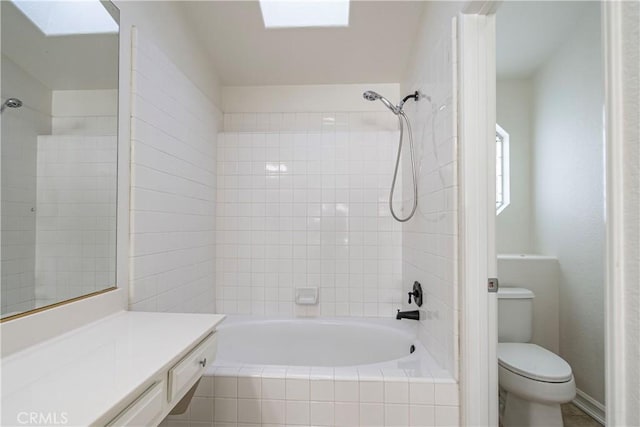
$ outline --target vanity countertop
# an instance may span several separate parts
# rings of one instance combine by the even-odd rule
[[[141,392],[140,387],[175,363],[188,352],[190,348],[212,332],[223,319],[225,315],[133,312],[121,311],[72,331],[5,357],[1,360],[2,404],[1,425],[34,425],[39,423],[23,422],[29,417],[45,417],[50,425],[88,426],[103,421],[112,409],[121,405],[137,393]]]

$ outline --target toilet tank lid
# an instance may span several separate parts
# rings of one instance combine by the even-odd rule
[[[535,297],[534,293],[530,290],[525,288],[511,287],[500,287],[498,291],[498,299],[532,299]]]

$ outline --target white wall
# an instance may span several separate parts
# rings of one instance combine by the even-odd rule
[[[335,111],[348,112],[388,111],[381,102],[371,102],[363,99],[363,93],[368,90],[376,91],[394,103],[399,100],[399,83],[385,83],[383,84],[344,84],[322,85],[255,86],[227,86],[222,88],[222,108],[225,113],[293,113],[310,112],[319,113]],[[226,131],[232,130],[225,127]]]
[[[509,135],[510,159],[510,204],[496,217],[496,243],[498,254],[525,254],[532,253],[531,230],[532,213],[531,200],[531,164],[530,160],[532,151],[531,145],[532,125],[532,83],[530,79],[498,79],[496,100],[497,114],[497,122]]]
[[[191,82],[181,69],[171,61],[146,33],[138,31],[133,40],[133,82],[131,185],[131,258],[130,309],[147,311],[214,312],[215,250],[216,135],[222,117],[213,102]]]
[[[558,260],[553,257],[534,255],[498,255],[498,276],[500,280],[500,287],[521,287],[531,290],[535,296],[533,303],[533,336],[531,342],[546,348],[555,353],[559,352],[560,331],[559,324],[559,267]]]
[[[115,5],[120,9],[120,41],[120,67],[121,96],[127,96],[122,94],[122,89],[126,90],[129,76],[124,73],[131,70],[129,52],[131,45],[131,30],[134,26],[145,33],[164,53],[169,60],[175,64],[196,87],[217,105],[221,105],[221,94],[217,74],[213,68],[202,42],[191,27],[190,23],[186,18],[179,2],[164,1],[151,3],[142,1],[114,0]]]
[[[560,265],[560,354],[572,367],[578,388],[600,402],[604,402],[604,232],[603,107],[602,70],[599,2],[588,6],[571,36],[560,47],[534,78],[534,150],[532,168],[533,173],[534,243],[536,252],[557,257]]]
[[[392,173],[394,153],[398,135],[393,115],[388,112],[368,113],[369,123],[361,123],[362,113],[289,114],[275,113],[242,114],[254,120],[238,120],[245,124],[235,132],[219,134],[218,156],[217,229],[217,299],[219,312],[277,315],[372,316],[391,317],[401,302],[401,226],[391,219],[386,203]],[[295,288],[308,286],[320,288],[319,304],[315,306],[294,305]],[[273,131],[258,130],[259,123],[272,123]]]
[[[21,311],[33,308],[35,301],[34,287],[36,224],[36,216],[34,211],[36,206],[36,147],[38,135],[51,133],[51,91],[43,84],[17,65],[3,54],[2,59],[2,102],[11,97],[17,97],[23,101],[23,106],[18,109],[7,108],[2,114],[2,268],[2,313]]]
[[[52,95],[52,135],[62,134],[67,135],[117,135],[117,128],[118,92],[114,89],[106,90],[53,90]]]
[[[431,102],[425,98],[417,103],[409,101],[405,107],[413,126],[416,148],[419,195],[419,205],[414,218],[403,225],[403,279],[404,293],[409,292],[415,280],[421,282],[425,295],[425,303],[421,309],[422,315],[419,337],[441,365],[457,378],[458,337],[457,272],[458,259],[457,188],[456,92],[455,65],[456,50],[455,29],[452,19],[461,9],[462,4],[457,2],[434,2],[426,5],[407,75],[401,86],[401,94],[411,93],[417,90],[431,97]],[[407,151],[403,159],[403,179],[404,217],[411,207],[411,182]],[[416,309],[415,305],[408,306],[405,299],[403,309]]]

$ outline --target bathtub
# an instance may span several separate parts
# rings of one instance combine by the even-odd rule
[[[374,319],[369,321],[336,319],[261,319],[241,317],[231,317],[218,328],[219,349],[216,362],[220,366],[249,365],[258,366],[270,365],[328,367],[344,367],[377,364],[392,361],[406,360],[414,351],[420,351],[416,356],[426,351],[416,339],[416,325],[409,324],[405,321],[391,321]]]
[[[169,417],[166,426],[171,427],[174,420],[178,425],[205,423],[216,426],[268,427],[295,426],[427,426],[458,425],[458,385],[449,373],[440,367],[417,339],[418,322],[392,319],[354,319],[348,318],[280,319],[230,315],[218,328],[218,349],[216,360],[208,368],[197,389],[189,410],[184,415]]]

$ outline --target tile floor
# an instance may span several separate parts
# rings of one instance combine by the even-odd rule
[[[569,403],[562,406],[562,413],[563,417],[564,427],[602,427],[602,425],[573,404]]]

